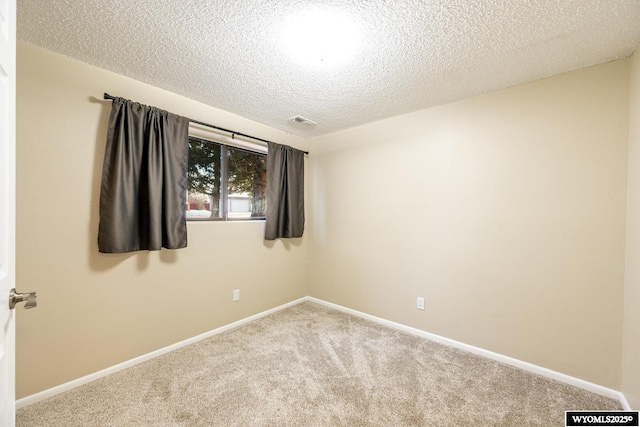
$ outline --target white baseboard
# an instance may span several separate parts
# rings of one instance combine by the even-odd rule
[[[591,392],[608,397],[619,400],[625,410],[631,410],[630,406],[623,393],[609,388],[561,373],[504,355],[460,342],[405,325],[394,322],[329,302],[312,297],[305,297],[307,301],[316,303],[390,327],[415,335],[429,339],[445,345],[460,349],[540,375],[555,380],[584,389]]]
[[[306,301],[306,297],[301,298],[229,324],[199,335],[179,342],[166,347],[135,358],[105,369],[32,395],[16,400],[16,410],[37,402],[43,400],[106,376],[149,360],[177,349],[194,343],[232,329],[302,302]]]
[[[631,411],[632,409],[626,398],[626,397],[621,391],[619,399],[622,406],[625,411]]]
[[[605,396],[619,400],[625,410],[631,410],[630,406],[623,393],[577,378],[513,358],[427,332],[319,299],[307,296],[207,332],[105,369],[29,396],[23,398],[16,401],[16,409],[19,409],[119,371],[138,364],[180,348],[240,326],[305,301],[313,302],[387,326],[469,352],[525,370]]]

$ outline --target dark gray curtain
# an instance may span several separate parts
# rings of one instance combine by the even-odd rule
[[[305,218],[304,213],[304,152],[291,147],[269,142],[267,160],[267,210],[265,240],[273,240],[280,238],[294,238],[303,236]]]
[[[100,219],[98,241],[99,251],[103,253],[122,253],[142,250],[179,249],[187,246],[187,236],[184,210],[186,201],[186,173],[188,161],[188,119],[165,111],[116,97],[113,101],[109,123],[101,186],[100,205]]]

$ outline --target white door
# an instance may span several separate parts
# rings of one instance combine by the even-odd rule
[[[15,62],[16,0],[0,0],[0,427],[11,427],[15,425],[15,320],[14,311],[9,309],[9,294],[15,283],[15,117],[16,113],[15,100],[15,79],[16,75]]]

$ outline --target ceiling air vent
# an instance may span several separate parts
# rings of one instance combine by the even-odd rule
[[[295,122],[309,125],[316,125],[316,122],[313,121],[305,118],[301,116],[295,116],[291,118],[290,119],[290,120]]]

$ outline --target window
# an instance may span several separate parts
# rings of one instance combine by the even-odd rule
[[[265,219],[266,212],[267,158],[265,154],[194,137],[189,138],[189,156],[186,216],[187,220],[214,220]]]

